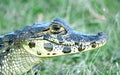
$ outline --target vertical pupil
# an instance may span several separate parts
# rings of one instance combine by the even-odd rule
[[[54,30],[59,30],[60,28],[60,26],[58,25],[53,25],[52,28]]]

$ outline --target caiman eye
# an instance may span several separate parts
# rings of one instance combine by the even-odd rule
[[[61,27],[60,25],[52,25],[51,29],[52,27],[52,30],[57,31],[59,31]]]
[[[50,27],[50,32],[54,34],[60,34],[58,33],[65,34],[66,32],[66,31],[64,27],[57,23],[52,23],[52,25]]]

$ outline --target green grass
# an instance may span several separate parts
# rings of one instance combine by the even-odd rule
[[[16,30],[32,24],[37,21],[50,21],[54,19],[56,17],[60,17],[67,21],[72,28],[80,32],[87,33],[96,33],[100,31],[104,32],[108,35],[109,39],[107,43],[104,47],[91,51],[70,55],[57,57],[51,58],[41,63],[42,67],[41,68],[41,75],[120,75],[120,0],[71,0],[0,0],[0,34],[2,35]],[[100,17],[100,16],[104,16],[106,18],[105,19]],[[90,13],[89,10],[93,10]],[[96,17],[95,13],[96,14],[98,15]]]

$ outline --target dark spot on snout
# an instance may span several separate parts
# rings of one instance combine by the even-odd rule
[[[37,55],[41,55],[42,54],[38,51],[37,50]]]
[[[35,47],[35,43],[33,42],[29,42],[28,46],[31,48]]]
[[[47,53],[47,55],[50,55],[50,53]]]
[[[44,43],[44,48],[48,51],[52,51],[53,49],[53,45],[50,43]]]
[[[92,42],[91,45],[92,48],[95,48],[96,46],[96,42]]]
[[[75,42],[75,45],[79,45],[79,43],[77,42]]]
[[[70,53],[71,51],[71,47],[69,46],[65,46],[62,52],[65,53]]]
[[[54,55],[56,55],[56,53],[51,54]]]
[[[81,44],[78,48],[78,52],[79,51],[85,50],[85,46]]]

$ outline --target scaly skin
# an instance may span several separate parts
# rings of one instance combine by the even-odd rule
[[[24,73],[31,69],[33,66],[39,63],[46,58],[49,57],[59,56],[64,55],[76,53],[82,52],[90,50],[101,47],[102,46],[106,43],[107,39],[107,36],[102,32],[100,32],[96,34],[85,34],[79,33],[75,31],[66,24],[62,19],[58,18],[57,18],[52,21],[53,22],[36,23],[32,26],[29,26],[25,28],[8,34],[0,37],[0,75],[2,74],[5,75],[16,75]]]

